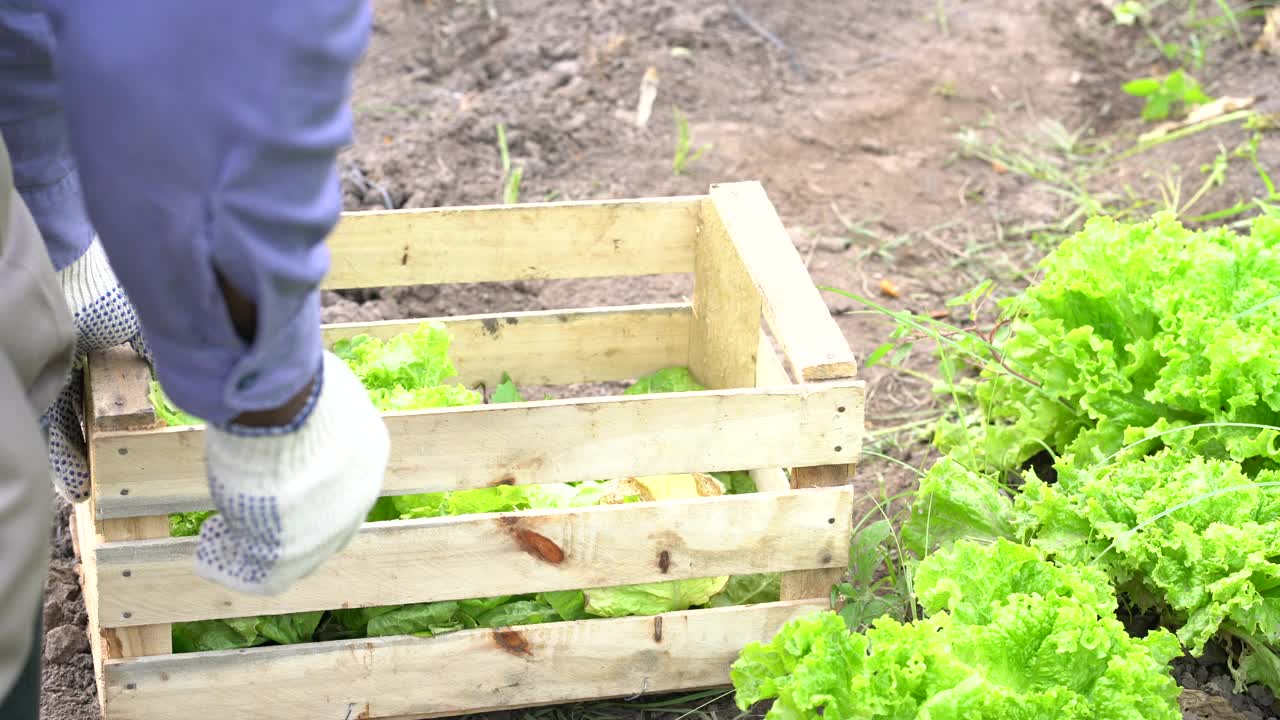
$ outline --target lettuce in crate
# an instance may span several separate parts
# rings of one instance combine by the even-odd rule
[[[932,720],[1179,720],[1178,688],[1170,674],[1169,661],[1181,653],[1176,638],[1160,629],[1140,639],[1131,637],[1115,616],[1116,600],[1104,574],[1090,568],[1053,564],[1032,548],[1002,540],[986,544],[962,541],[925,559],[916,570],[915,586],[926,617],[906,624],[882,617],[864,633],[850,633],[841,616],[822,611],[790,621],[769,643],[747,645],[731,670],[738,706],[745,712],[761,701],[773,700],[768,720],[907,720],[920,717]]]
[[[654,614],[697,607],[777,601],[779,594],[778,573],[735,577],[698,578],[625,586],[476,599],[180,623],[173,624],[175,652],[241,648],[269,643],[288,644],[323,639],[409,634],[427,636],[469,628],[520,625],[601,617]],[[460,515],[585,506],[729,492],[755,492],[755,488],[747,472],[715,473],[717,480],[698,480],[695,475],[661,476],[608,481],[510,486],[379,498],[367,517],[369,522]],[[338,341],[332,349],[360,378],[378,409],[387,411],[475,405],[483,402],[482,394],[450,381],[458,374],[448,355],[450,337],[442,324],[424,323],[385,341],[364,335]],[[640,379],[627,390],[628,395],[703,390],[686,368],[665,368]],[[150,395],[158,415],[171,425],[197,425],[203,422],[175,407],[153,381]],[[171,536],[194,536],[211,511],[170,515]],[[520,402],[524,400],[512,379],[505,373],[490,402]]]

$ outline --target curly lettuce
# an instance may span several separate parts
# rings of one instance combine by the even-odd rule
[[[1174,442],[1206,456],[1250,463],[1251,467],[1276,467],[1280,454],[1279,433],[1273,426],[1280,425],[1280,292],[1280,218],[1260,216],[1247,236],[1225,229],[1189,230],[1166,212],[1145,223],[1127,224],[1096,217],[1042,262],[1043,279],[1023,294],[1002,303],[1008,327],[995,344],[995,358],[982,369],[982,381],[973,388],[982,420],[976,427],[943,426],[938,434],[942,448],[976,469],[1012,470],[1046,448],[1080,466],[1096,463],[1128,445],[1170,430],[1208,423],[1238,423],[1190,429],[1147,442],[1146,451]]]
[[[1259,681],[1280,692],[1280,666],[1272,660],[1280,649],[1280,471],[1263,471],[1251,477],[1238,462],[1197,456],[1187,451],[1170,449],[1149,457],[1084,471],[1068,471],[1052,486],[1031,475],[1016,502],[1020,514],[1031,521],[1032,543],[1060,560],[1102,568],[1137,604],[1164,614],[1193,654],[1200,654],[1211,637],[1222,634],[1240,639],[1247,646],[1235,675],[1238,685]]]
[[[1031,720],[1049,717],[1077,720],[1176,720],[1181,717],[1176,700],[1179,692],[1167,663],[1181,652],[1176,638],[1160,629],[1141,639],[1131,637],[1114,615],[1116,601],[1103,573],[1048,562],[1038,550],[1002,540],[987,545],[964,540],[924,560],[915,575],[926,618],[907,624],[883,617],[864,633],[851,634],[839,615],[825,611],[791,621],[767,644],[753,643],[745,648],[731,670],[738,706],[745,711],[763,700],[775,701],[766,717],[772,720],[797,720],[835,717],[844,720]]]

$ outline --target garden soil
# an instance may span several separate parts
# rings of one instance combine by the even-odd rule
[[[1087,0],[905,0],[894,2],[807,0],[580,0],[552,4],[535,0],[376,0],[374,33],[354,87],[355,143],[340,155],[347,210],[492,204],[501,200],[503,181],[495,128],[504,125],[513,166],[522,168],[521,201],[600,199],[701,194],[714,182],[762,181],[818,285],[845,289],[889,306],[965,321],[946,301],[991,277],[1011,291],[1030,280],[1049,243],[1028,228],[1050,228],[1072,209],[1071,200],[1040,182],[962,152],[962,133],[989,142],[1048,136],[1046,128],[1080,129],[1083,141],[1102,144],[1135,135],[1141,103],[1118,90],[1124,81],[1162,69],[1139,30],[1115,27],[1106,3]],[[325,320],[333,322],[681,300],[692,290],[687,277],[387,288],[325,294]],[[47,588],[44,717],[48,720],[90,720],[98,717],[83,605],[63,507],[59,514]],[[868,422],[878,448],[917,466],[929,460],[928,436],[919,432],[936,407],[930,382],[873,366],[862,373],[868,384]],[[1192,189],[1221,146],[1240,142],[1224,127],[1116,164],[1098,180],[1105,196],[1158,198],[1161,180],[1182,177]],[[1217,657],[1178,664],[1186,718],[1275,718],[1280,708],[1266,692],[1233,693]],[[1280,110],[1278,60],[1240,47],[1213,49],[1210,94],[1254,96],[1262,109]],[[828,306],[860,358],[885,341],[893,324],[854,301],[828,291]],[[912,474],[872,459],[859,468],[858,481],[871,495],[892,495],[911,484]],[[1257,177],[1235,172],[1204,201],[1205,212],[1259,193]],[[677,108],[688,120],[694,148],[710,147],[679,174],[673,173]],[[656,74],[659,92],[647,125],[636,125],[637,102],[645,73]],[[1263,143],[1261,158],[1272,168],[1280,167],[1276,140]],[[728,699],[706,709],[735,717]],[[928,356],[907,361],[930,371]],[[1252,37],[1262,30],[1255,22],[1242,29]],[[642,712],[617,709],[618,717],[638,717]]]

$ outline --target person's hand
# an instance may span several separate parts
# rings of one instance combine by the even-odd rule
[[[325,351],[322,369],[295,424],[281,427],[247,427],[237,424],[224,429],[207,428],[206,455],[211,494],[218,513],[202,524],[196,555],[196,571],[199,576],[240,592],[258,594],[281,593],[346,546],[357,531],[378,496],[389,455],[389,437],[383,421],[362,384],[342,360]]]
[[[129,343],[145,359],[150,360],[136,314],[109,264],[100,242],[95,238],[86,252],[76,261],[58,273],[59,282],[73,316],[77,342],[72,373],[61,394],[41,419],[46,431],[54,485],[62,496],[74,503],[88,498],[90,490],[85,438],[82,427],[83,405],[83,366],[89,352]]]

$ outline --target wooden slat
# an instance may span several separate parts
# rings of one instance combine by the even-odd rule
[[[343,213],[328,242],[333,262],[322,286],[329,288],[352,288],[400,285],[622,276],[691,272],[693,268],[693,240],[701,197],[674,197],[642,200],[576,202]]]
[[[684,365],[688,362],[689,325],[693,310],[685,303],[574,310],[525,312],[440,318],[452,337],[450,356],[460,373],[458,380],[471,388],[480,383],[491,388],[500,382],[503,372],[508,372],[518,385],[553,385],[630,380],[665,367]],[[419,326],[421,320],[326,325],[324,330],[325,344],[363,333],[386,339]]]
[[[143,542],[109,543],[98,548],[100,624],[111,627],[203,619],[472,598],[787,570],[846,566],[852,519],[852,488],[732,496],[517,513],[476,515],[366,524],[348,548],[285,593],[268,597],[239,594],[199,579],[192,571],[196,537]]]
[[[145,363],[133,353],[121,354],[122,348],[115,348],[100,356],[98,368],[107,370],[93,376],[88,363],[85,369],[87,390],[84,400],[91,421],[86,423],[88,455],[92,487],[101,482],[99,457],[96,440],[104,425],[110,427],[132,424],[139,418],[149,415],[154,423],[154,416],[145,390],[150,378],[150,372]],[[107,629],[99,623],[90,644],[99,645],[102,658],[125,658],[172,653],[171,627],[166,624]],[[93,548],[107,542],[167,538],[169,534],[169,524],[166,516],[135,517],[94,521],[96,499],[91,497],[79,507],[90,518],[85,529]],[[100,583],[101,575],[92,561],[92,574],[86,594],[101,594]],[[133,403],[139,396],[146,405],[148,413],[139,412]],[[124,398],[99,407],[99,401],[113,397]],[[112,414],[115,410],[126,414]]]
[[[149,366],[127,345],[91,353],[86,367],[87,407],[93,425],[102,430],[120,431],[152,428],[163,424],[158,421],[148,397],[151,374]]]
[[[107,648],[106,656],[110,658],[126,658],[168,654],[172,652],[172,632],[170,624],[139,624],[128,627],[109,628],[106,623],[101,623],[102,638]],[[98,539],[98,550],[105,543],[165,538],[169,537],[169,523],[166,515],[102,520],[99,524],[102,533]],[[98,575],[98,584],[100,620],[102,607],[109,605],[110,593],[108,582],[104,582],[113,571],[99,566]]]
[[[91,650],[98,701],[101,710],[105,697],[105,690],[103,666],[107,656],[106,646],[97,623],[98,612],[97,599],[97,576],[95,560],[96,543],[93,515],[89,500],[72,506],[71,517],[77,544],[80,548],[79,555],[80,562],[78,571],[87,618],[86,632]]]
[[[786,573],[781,578],[781,598],[789,600],[811,598],[829,598],[832,586],[839,582],[845,570],[845,566],[806,570]],[[791,472],[792,487],[799,489],[849,487],[854,467],[852,464],[801,468],[793,468]],[[841,515],[837,520],[837,524],[841,524],[846,520],[852,520]],[[846,543],[851,534],[851,527],[850,534],[845,535]]]
[[[756,357],[763,302],[750,276],[740,260],[732,242],[714,207],[707,201],[704,207],[696,241],[694,308],[690,342],[690,368],[695,377],[708,388],[720,389],[754,387],[756,378]]]
[[[814,387],[803,386],[604,398],[582,398],[387,414],[393,452],[382,493],[388,495],[512,484],[579,481],[665,473],[718,471],[855,462],[860,447],[863,382],[851,381]],[[96,437],[95,491],[99,518],[160,514],[212,508],[203,464],[203,430],[167,428],[139,433],[99,433]]]
[[[847,341],[834,321],[762,186],[756,182],[713,185],[710,194],[710,201],[733,241],[738,255],[764,300],[764,314],[796,377],[801,382],[852,377],[856,371],[856,362]]]
[[[412,320],[331,324],[324,326],[325,344],[363,333],[385,339],[418,326],[422,322],[442,322],[452,336],[450,355],[460,373],[458,380],[470,387],[480,384],[493,388],[506,371],[520,385],[549,385],[630,380],[665,367],[687,364],[692,309],[688,302],[574,310],[522,312]],[[95,422],[102,430],[130,430],[160,427],[147,396],[150,373],[144,361],[126,348],[116,348],[90,358],[95,381],[90,386]]]
[[[802,601],[680,612],[658,616],[557,623],[508,629],[464,631],[430,639],[400,637],[251,649],[232,653],[204,653],[108,663],[105,669],[107,701],[113,720],[148,720],[172,717],[176,708],[198,708],[201,716],[247,720],[295,720],[449,716],[489,709],[509,709],[577,699],[599,699],[728,685],[730,666],[746,643],[767,641],[787,621],[820,609],[821,603]]]

